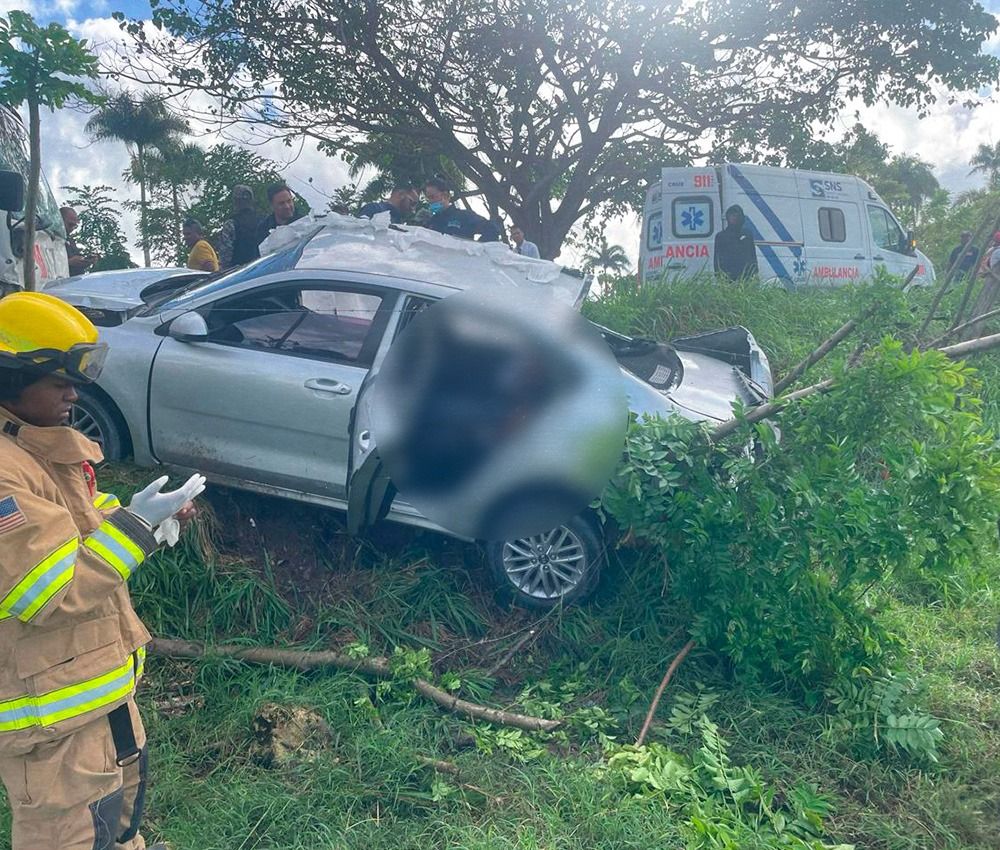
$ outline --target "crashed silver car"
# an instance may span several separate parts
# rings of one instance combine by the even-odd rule
[[[542,288],[564,303],[578,308],[587,294],[588,280],[551,262],[521,257],[502,245],[467,242],[420,228],[402,229],[377,221],[330,216],[277,229],[264,246],[271,253],[233,272],[152,287],[142,272],[120,271],[113,287],[97,293],[86,277],[53,286],[47,291],[83,309],[98,325],[111,350],[98,384],[82,388],[74,420],[77,427],[102,444],[109,459],[132,456],[138,465],[163,464],[181,471],[202,471],[212,482],[346,510],[349,530],[359,532],[382,518],[441,531],[394,492],[364,418],[365,395],[395,339],[413,318],[435,301],[474,287]],[[768,360],[746,328],[730,328],[665,344],[600,330],[619,365],[630,409],[639,414],[678,414],[692,420],[723,421],[731,416],[733,402],[756,405],[771,396],[772,380]],[[549,532],[485,545],[487,563],[499,586],[519,604],[540,608],[580,600],[593,590],[605,559],[603,531],[595,515],[586,510]]]

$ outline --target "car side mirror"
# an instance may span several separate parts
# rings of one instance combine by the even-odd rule
[[[917,242],[913,231],[908,231],[903,239],[903,244],[900,246],[901,252],[911,256],[915,255]]]
[[[203,316],[196,312],[192,311],[182,314],[171,321],[159,327],[156,331],[158,335],[165,336],[184,342],[193,342],[204,341],[208,339],[208,329],[207,324]]]
[[[18,172],[4,170],[0,170],[0,210],[11,212],[21,212],[24,208],[24,199],[25,189],[23,177]]]

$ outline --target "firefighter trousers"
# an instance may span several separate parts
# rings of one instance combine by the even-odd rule
[[[131,699],[128,706],[140,755],[123,766],[118,766],[116,749],[107,716],[103,716],[61,739],[37,745],[26,754],[12,757],[0,756],[0,776],[6,789],[12,816],[12,850],[144,850],[146,845],[139,832],[146,791],[147,755],[144,729],[135,704]]]

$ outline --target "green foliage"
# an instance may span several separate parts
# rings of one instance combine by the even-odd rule
[[[887,340],[857,368],[843,375],[835,391],[806,400],[781,416],[781,444],[768,424],[744,429],[733,439],[737,447],[755,439],[762,459],[712,444],[706,426],[675,418],[633,424],[628,437],[626,462],[603,497],[604,509],[669,565],[671,596],[690,613],[692,637],[701,645],[727,656],[739,677],[782,681],[815,702],[829,683],[848,680],[867,671],[883,672],[895,665],[902,640],[881,622],[870,603],[868,591],[908,577],[953,570],[972,560],[995,535],[995,518],[1000,508],[1000,466],[993,437],[981,421],[971,369],[934,352],[906,354],[899,343]]]
[[[101,257],[92,269],[96,271],[125,268],[132,266],[121,224],[121,213],[112,196],[114,189],[108,185],[92,186],[85,184],[81,187],[67,186],[61,187],[71,195],[66,204],[75,208],[79,216],[79,227],[75,234],[76,241],[84,254],[96,254]]]
[[[368,139],[402,132],[421,150],[448,157],[494,208],[521,224],[544,256],[555,256],[576,221],[591,212],[639,204],[642,184],[667,161],[685,161],[701,154],[706,136],[744,160],[787,150],[789,138],[809,136],[838,122],[851,100],[925,108],[943,90],[972,91],[995,82],[998,60],[981,49],[998,24],[975,0],[931,0],[897,6],[890,15],[880,0],[853,3],[848,16],[835,4],[812,3],[806,12],[798,0],[750,0],[738,6],[706,0],[652,5],[634,0],[514,0],[500,7],[486,0],[456,0],[445,9],[407,0],[386,0],[376,6],[338,1],[303,8],[298,2],[212,1],[193,9],[182,0],[165,0],[153,6],[154,29],[136,21],[125,25],[146,52],[154,53],[176,82],[210,93],[224,117],[255,118],[285,136],[305,132],[339,152],[362,150]]]
[[[6,19],[0,16],[0,102],[14,107],[30,102],[53,109],[62,108],[68,101],[77,100],[87,103],[98,103],[101,99],[83,83],[71,78],[80,77],[94,79],[98,72],[98,61],[84,40],[74,39],[63,26],[53,22],[42,28],[26,11],[11,10]]]
[[[795,848],[799,850],[848,850],[854,845],[830,845],[823,842],[823,820],[830,815],[832,808],[828,799],[808,784],[800,783],[790,788],[783,802],[777,802],[777,790],[769,786],[757,769],[733,764],[728,752],[729,747],[717,726],[703,713],[693,719],[690,734],[697,736],[698,744],[690,758],[657,743],[640,746],[628,745],[609,748],[606,769],[600,770],[637,798],[658,800],[685,818],[689,850],[737,850],[741,848]]]
[[[835,741],[851,740],[862,755],[869,755],[887,747],[895,751],[901,750],[913,758],[937,762],[937,747],[944,734],[938,719],[914,709],[907,703],[916,688],[910,676],[887,674],[881,676],[871,675],[851,681],[838,682],[828,690],[827,696],[836,711],[829,721],[826,737]]]

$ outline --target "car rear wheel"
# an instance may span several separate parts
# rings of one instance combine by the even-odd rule
[[[81,386],[78,390],[79,397],[72,410],[70,422],[71,426],[101,446],[106,460],[120,460],[126,458],[130,451],[128,434],[119,414],[112,404],[93,390]]]
[[[601,533],[595,518],[589,512],[578,515],[553,530],[522,538],[488,544],[487,557],[489,568],[500,589],[515,605],[539,609],[550,608],[560,604],[573,604],[584,600],[595,590],[606,556]]]

